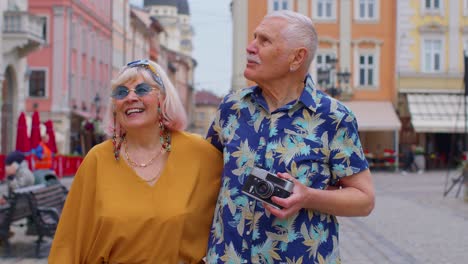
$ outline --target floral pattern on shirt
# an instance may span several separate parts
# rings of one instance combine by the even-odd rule
[[[207,134],[207,139],[224,153],[224,167],[221,186],[212,226],[207,257],[209,263],[340,263],[338,244],[338,223],[335,216],[304,209],[288,219],[281,220],[270,214],[264,209],[261,203],[245,195],[241,191],[245,179],[254,165],[272,172],[287,172],[308,187],[323,189],[330,185],[334,185],[343,177],[355,174],[368,168],[358,135],[357,122],[352,112],[341,103],[313,87],[312,79],[308,76],[305,81],[305,88],[299,98],[271,112],[258,86],[243,89],[225,97]]]

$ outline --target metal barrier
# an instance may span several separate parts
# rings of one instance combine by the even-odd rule
[[[57,155],[53,157],[52,167],[51,169],[56,173],[54,174],[59,178],[67,176],[72,176],[77,172],[78,168],[83,160],[83,157],[79,156],[71,156]],[[0,181],[5,181],[5,155],[0,154]],[[26,157],[26,159],[29,165],[29,168],[34,172],[32,168],[32,156],[30,155]]]

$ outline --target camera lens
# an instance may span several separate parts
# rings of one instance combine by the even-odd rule
[[[273,194],[274,186],[270,183],[265,181],[261,181],[255,185],[255,190],[258,196],[265,199],[265,198],[269,198]]]

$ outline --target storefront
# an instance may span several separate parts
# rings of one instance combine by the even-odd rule
[[[412,126],[418,138],[418,144],[424,148],[429,169],[434,168],[443,168],[456,166],[460,160],[465,146],[465,136],[468,130],[465,121],[466,120],[465,103],[463,94],[457,93],[407,93],[406,98]]]
[[[353,111],[357,119],[359,133],[362,145],[371,168],[378,169],[394,169],[398,167],[399,161],[399,131],[401,127],[400,121],[391,102],[387,101],[349,101],[343,103]]]

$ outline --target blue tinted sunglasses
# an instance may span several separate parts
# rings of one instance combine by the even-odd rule
[[[138,97],[142,97],[148,95],[151,91],[155,90],[159,90],[158,89],[150,86],[149,84],[145,83],[140,83],[133,89],[129,89],[128,87],[121,85],[116,87],[112,92],[111,96],[112,98],[117,100],[121,100],[125,98],[129,95],[130,91],[133,91]]]
[[[161,77],[159,75],[156,70],[149,62],[149,60],[145,59],[141,59],[143,60],[138,60],[130,62],[127,65],[127,67],[133,68],[134,67],[142,67],[150,71],[151,75],[152,76],[154,81],[160,86],[163,91],[165,91],[165,87]]]

